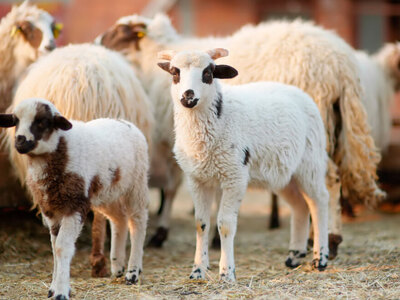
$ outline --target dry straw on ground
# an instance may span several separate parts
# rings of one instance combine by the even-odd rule
[[[307,264],[292,271],[283,266],[289,238],[288,208],[283,207],[283,226],[279,230],[267,231],[268,200],[266,192],[254,191],[249,193],[241,209],[235,248],[237,283],[231,284],[218,282],[218,265],[219,251],[210,250],[211,268],[208,281],[196,282],[188,279],[194,254],[195,236],[191,199],[183,189],[174,205],[173,223],[168,241],[163,249],[145,249],[144,270],[141,283],[135,286],[126,286],[122,280],[109,278],[95,279],[90,277],[89,254],[90,250],[90,223],[87,224],[77,244],[77,251],[72,263],[71,280],[73,299],[228,299],[232,298],[281,299],[400,299],[400,215],[382,215],[365,212],[358,220],[344,224],[344,240],[338,258],[332,262],[325,272],[312,271]],[[52,257],[48,233],[38,219],[1,216],[0,226],[0,299],[45,299],[51,279],[52,265]],[[157,201],[153,200],[151,211],[155,211]],[[311,262],[310,253],[306,261]],[[152,198],[158,198],[153,193]]]

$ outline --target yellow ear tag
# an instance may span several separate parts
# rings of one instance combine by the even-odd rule
[[[11,33],[10,31],[10,36],[13,37],[20,31],[20,28],[15,25],[12,27]]]
[[[145,33],[143,32],[138,32],[137,35],[138,38],[143,38],[145,35]]]
[[[53,28],[53,34],[55,38],[58,38],[63,28],[63,24],[61,23],[56,23]]]

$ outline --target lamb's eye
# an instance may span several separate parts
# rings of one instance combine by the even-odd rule
[[[39,128],[43,129],[47,127],[48,125],[48,120],[46,119],[40,119],[42,120],[38,120],[37,125]]]

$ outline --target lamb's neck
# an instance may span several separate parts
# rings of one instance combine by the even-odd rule
[[[214,99],[209,107],[201,107],[190,109],[186,108],[179,104],[178,103],[174,109],[174,121],[176,141],[176,147],[187,154],[189,156],[198,159],[203,159],[207,154],[207,152],[212,151],[218,146],[220,139],[223,134],[223,129],[224,125],[220,114],[222,102],[221,94],[216,94]]]

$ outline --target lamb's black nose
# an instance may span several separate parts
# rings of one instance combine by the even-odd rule
[[[18,135],[16,138],[16,144],[21,144],[25,143],[26,139],[26,137],[22,135]]]
[[[194,96],[194,91],[192,89],[188,89],[190,90],[185,91],[182,96],[182,98],[187,99],[192,99]]]

